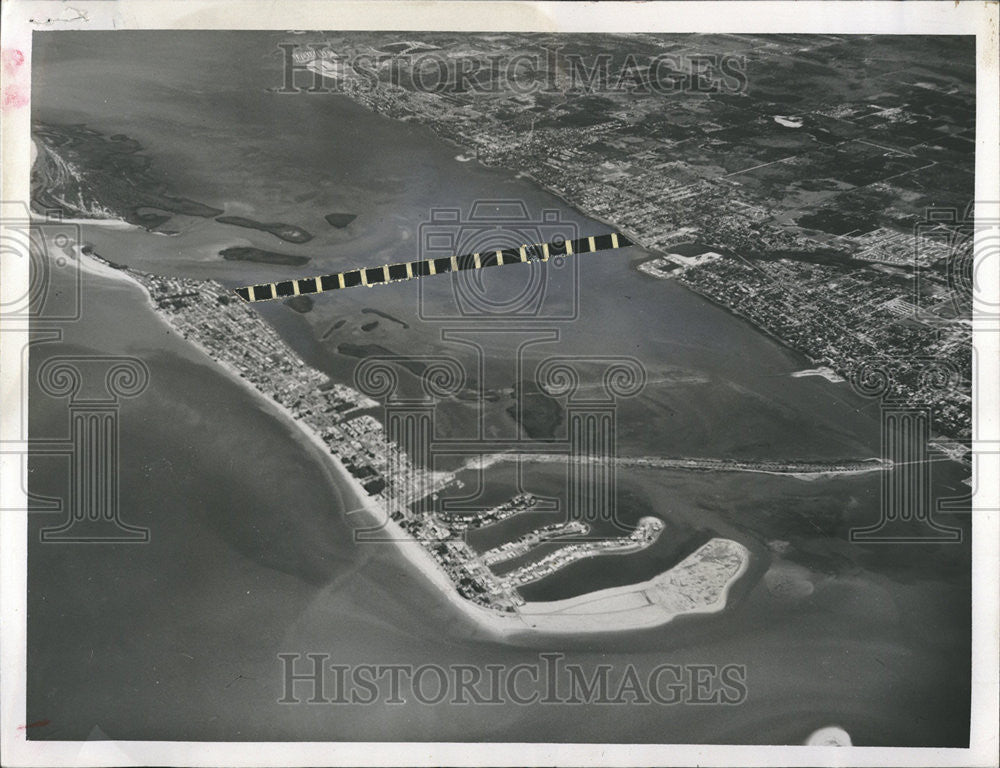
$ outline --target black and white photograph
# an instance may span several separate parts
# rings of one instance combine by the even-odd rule
[[[996,3],[267,3],[9,2],[2,7],[2,380],[2,739],[5,765],[997,765],[998,371],[1000,284]]]

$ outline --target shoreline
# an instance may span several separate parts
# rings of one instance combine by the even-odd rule
[[[815,462],[814,465],[825,464],[824,468],[810,468],[806,466],[787,466],[783,468],[770,468],[766,466],[753,466],[754,463],[767,464],[781,464],[781,460],[754,462],[733,460],[727,465],[725,461],[702,457],[696,458],[628,456],[618,456],[612,460],[616,467],[640,470],[699,472],[748,473],[811,479],[827,476],[864,474],[892,469],[892,463],[877,457],[853,461],[851,465],[839,465],[835,462]],[[516,461],[539,463],[552,463],[557,460],[561,461],[563,457],[551,454],[504,452],[484,455],[464,465],[463,469],[484,469],[494,465]]]
[[[358,479],[352,476],[315,431],[297,419],[288,408],[266,397],[227,363],[215,360],[199,343],[188,338],[188,342],[250,392],[266,403],[297,428],[298,432],[322,454],[338,478],[351,489],[359,508],[343,510],[345,516],[362,511],[389,536],[384,539],[369,540],[369,544],[390,544],[435,587],[448,603],[479,628],[497,637],[536,632],[551,633],[585,633],[616,632],[649,627],[667,623],[679,615],[719,612],[727,606],[730,588],[749,568],[750,551],[737,542],[726,539],[712,539],[726,542],[740,548],[745,554],[738,570],[723,587],[720,600],[702,608],[662,615],[658,622],[621,626],[617,620],[614,626],[595,626],[593,615],[573,626],[563,626],[563,621],[543,621],[550,616],[549,608],[554,602],[527,602],[514,614],[504,615],[476,605],[459,595],[452,580],[420,542],[402,529],[384,510],[371,500]],[[632,591],[670,575],[677,568],[699,555],[703,546],[676,566],[645,582],[608,589]],[[567,600],[588,602],[591,596],[608,590],[597,590]],[[532,616],[530,624],[523,614]],[[609,614],[599,614],[603,619]]]
[[[420,542],[404,531],[364,490],[360,482],[351,475],[318,434],[283,405],[267,397],[227,362],[215,359],[197,340],[187,337],[185,341],[219,369],[292,425],[298,435],[312,444],[326,459],[327,465],[355,497],[359,508],[345,510],[345,515],[362,510],[391,537],[385,541],[393,543],[403,557],[434,585],[447,601],[480,629],[499,637],[531,632],[573,633],[616,632],[649,627],[667,623],[677,616],[689,613],[715,613],[725,608],[730,587],[745,573],[749,563],[749,550],[737,542],[726,539],[714,539],[710,542],[725,542],[742,554],[740,566],[722,587],[721,594],[713,603],[678,612],[660,611],[653,622],[648,615],[622,626],[623,610],[608,610],[601,613],[564,613],[567,603],[527,602],[514,613],[506,616],[475,605],[458,594],[453,581]],[[77,258],[83,270],[97,277],[127,282],[142,290],[148,306],[159,321],[172,330],[177,331],[160,313],[149,290],[126,269],[117,269],[77,248]],[[666,580],[683,568],[698,567],[705,545],[676,566],[646,582],[609,589],[624,595],[647,589],[650,585]],[[606,590],[599,590],[568,599],[577,604],[591,603],[594,595],[615,598]],[[607,620],[612,614],[616,620],[610,626]],[[677,596],[691,598],[678,591]]]
[[[401,555],[437,588],[448,603],[479,628],[497,637],[536,632],[551,633],[587,633],[616,632],[649,627],[667,623],[678,616],[688,613],[701,614],[717,613],[727,607],[730,588],[749,568],[749,550],[737,542],[725,539],[712,539],[734,545],[745,553],[738,570],[724,586],[719,601],[692,610],[663,614],[657,622],[621,626],[618,620],[613,627],[594,624],[610,614],[580,614],[582,620],[572,626],[565,626],[565,621],[549,612],[556,602],[527,602],[514,614],[504,615],[476,605],[459,595],[452,580],[419,542],[406,532],[380,507],[368,497],[359,480],[351,475],[316,432],[296,418],[288,408],[266,397],[227,363],[215,360],[199,342],[189,338],[185,340],[250,392],[265,402],[294,426],[324,457],[336,475],[350,488],[359,506],[355,509],[344,509],[345,516],[363,510],[388,538],[368,541],[371,545],[391,543]],[[676,566],[645,582],[586,593],[565,601],[585,603],[594,595],[613,590],[620,590],[624,593],[637,590],[669,575],[693,558],[699,558],[704,545]],[[129,278],[131,282],[142,287],[153,308],[152,299],[142,284]],[[532,616],[531,623],[523,614]]]
[[[754,330],[763,334],[789,352],[803,359],[808,366],[819,367],[829,367],[823,359],[814,359],[804,352],[763,326],[759,325],[746,315],[688,284],[680,279],[675,279],[674,282],[735,318],[747,324]],[[847,377],[842,377],[844,382],[848,382]]]
[[[480,157],[478,147],[439,133],[431,124],[419,119],[414,123],[425,129],[437,139],[459,149],[461,157],[467,156],[483,168],[490,170],[503,170],[530,181],[536,188],[557,199],[565,205],[585,218],[593,220],[627,236],[637,248],[650,254],[653,258],[665,256],[667,252],[660,249],[643,245],[643,238],[622,225],[611,222],[600,214],[586,210],[559,191],[549,186],[530,171],[510,167],[502,163],[486,163]],[[848,372],[840,373],[822,359],[816,359],[736,309],[704,293],[680,278],[676,278],[673,282],[716,307],[745,323],[753,330],[763,334],[787,352],[803,360],[814,369],[828,367],[833,371],[833,376],[815,373],[832,384],[846,383],[851,386],[851,377]],[[378,115],[387,116],[364,101],[342,93],[351,101]],[[931,439],[956,440],[943,434],[934,434]],[[796,372],[789,374],[796,378],[807,378],[808,374]],[[968,465],[959,459],[950,459],[968,470]],[[640,272],[635,261],[629,261],[630,268]],[[646,275],[649,279],[662,279]],[[419,118],[419,113],[410,112]],[[644,259],[640,264],[652,259]],[[725,249],[716,249],[723,253]]]

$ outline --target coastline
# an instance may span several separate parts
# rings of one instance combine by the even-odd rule
[[[676,283],[692,293],[697,295],[713,305],[745,323],[755,330],[765,335],[786,350],[804,359],[809,366],[821,367],[826,365],[824,360],[811,358],[808,354],[797,348],[768,329],[755,323],[751,318],[741,313],[734,308],[723,303],[683,281],[678,279]]]
[[[421,544],[405,531],[367,495],[359,480],[349,473],[316,432],[296,418],[288,408],[266,397],[227,363],[214,360],[202,346],[195,341],[187,339],[200,352],[297,428],[303,436],[318,449],[338,477],[354,494],[359,508],[344,510],[347,515],[361,510],[388,535],[385,539],[367,542],[373,544],[392,543],[403,557],[436,587],[449,604],[481,629],[499,638],[521,633],[540,632],[558,633],[615,632],[664,624],[685,613],[717,613],[726,607],[730,588],[746,571],[749,565],[749,550],[736,542],[724,539],[712,539],[726,542],[740,548],[745,554],[738,570],[724,586],[719,601],[705,607],[673,613],[662,613],[655,622],[644,619],[637,623],[623,623],[621,613],[617,611],[598,614],[580,614],[578,620],[569,624],[565,618],[549,613],[556,603],[526,602],[515,614],[503,615],[478,606],[459,595],[452,580]],[[607,591],[620,590],[625,594],[670,575],[676,569],[670,569],[646,582],[581,595],[564,602],[588,602],[591,596]],[[689,561],[698,563],[700,548],[675,567],[679,568]],[[614,612],[615,624],[609,627],[606,618]]]
[[[449,577],[418,542],[407,533],[370,499],[359,480],[351,475],[318,434],[307,425],[295,417],[291,410],[266,396],[227,362],[215,359],[201,343],[189,337],[183,340],[192,348],[198,351],[202,356],[274,413],[296,428],[298,434],[312,444],[324,457],[327,465],[355,497],[356,508],[344,509],[345,516],[361,510],[367,513],[373,522],[388,533],[388,538],[370,543],[392,543],[408,561],[444,593],[445,597],[469,619],[494,634],[502,635],[518,629],[510,620],[471,603],[458,595]],[[124,270],[117,269],[86,255],[80,258],[81,269],[92,275],[127,283],[140,289],[148,306],[159,322],[174,331],[173,327],[158,311],[151,295],[144,285]]]
[[[228,363],[216,359],[196,340],[189,337],[184,340],[226,374],[289,423],[326,458],[327,465],[354,495],[359,508],[346,510],[346,514],[362,510],[390,537],[385,540],[394,544],[403,557],[428,579],[461,614],[487,633],[499,637],[528,632],[575,633],[615,632],[664,624],[685,613],[715,613],[725,608],[730,587],[742,576],[749,564],[749,551],[739,543],[725,539],[714,539],[710,542],[723,542],[742,554],[740,565],[725,583],[718,598],[710,604],[696,604],[689,610],[676,611],[636,612],[629,607],[622,608],[616,598],[649,588],[654,584],[665,583],[682,570],[696,568],[701,564],[706,545],[692,553],[679,564],[646,582],[589,593],[556,603],[530,602],[519,607],[518,612],[508,615],[496,613],[471,603],[458,593],[452,580],[420,542],[404,531],[376,502],[372,501],[358,479],[351,475],[318,434],[283,405],[267,397]],[[83,270],[98,277],[127,282],[141,289],[152,312],[167,327],[176,330],[158,311],[152,296],[143,284],[126,270],[113,267],[77,249],[77,258]],[[601,613],[566,612],[568,607],[592,603],[595,595],[611,602]],[[691,598],[677,589],[675,596]]]
[[[164,191],[263,221],[292,221],[318,233],[314,243],[284,248],[270,235],[180,215],[152,231],[89,218],[60,230],[119,267],[93,277],[52,245],[60,226],[43,226],[51,288],[40,301],[45,317],[73,313],[60,341],[31,348],[31,438],[68,436],[67,400],[38,392],[37,375],[48,358],[97,355],[145,360],[150,386],[121,406],[121,518],[151,529],[149,546],[51,547],[38,536],[62,515],[28,514],[26,715],[28,748],[64,750],[87,738],[199,748],[232,740],[252,754],[255,743],[368,742],[372,749],[425,752],[437,743],[511,742],[532,750],[671,754],[671,743],[702,753],[707,745],[802,744],[819,730],[839,725],[859,746],[968,747],[970,695],[975,716],[977,540],[967,501],[975,479],[932,449],[923,465],[831,478],[622,468],[617,475],[619,529],[593,520],[598,539],[626,534],[643,514],[657,515],[669,525],[656,546],[642,553],[579,562],[519,591],[526,601],[549,603],[651,579],[717,536],[743,543],[751,557],[738,581],[690,576],[705,613],[617,633],[632,617],[606,612],[594,633],[521,631],[506,591],[481,593],[461,581],[467,573],[489,587],[494,579],[477,565],[489,548],[582,514],[565,514],[568,472],[597,471],[567,463],[566,443],[517,446],[518,426],[504,403],[470,403],[467,390],[436,404],[430,455],[445,454],[449,437],[470,455],[395,462],[385,439],[406,425],[365,395],[381,391],[337,345],[347,341],[414,355],[457,354],[482,391],[520,381],[513,354],[543,323],[517,320],[462,351],[438,331],[465,323],[451,278],[317,298],[309,314],[276,302],[249,308],[231,305],[237,285],[407,259],[438,247],[423,224],[449,205],[463,225],[475,216],[474,201],[522,200],[532,222],[521,226],[500,207],[515,238],[553,208],[563,230],[611,231],[493,164],[527,168],[582,206],[627,219],[663,251],[707,237],[773,257],[772,225],[808,239],[779,208],[807,209],[818,226],[921,208],[903,187],[926,188],[948,209],[969,185],[967,142],[919,149],[949,165],[914,171],[858,197],[839,181],[807,183],[825,172],[867,182],[866,158],[888,174],[919,163],[851,140],[847,122],[817,118],[818,143],[769,121],[775,96],[832,112],[876,87],[928,116],[845,114],[867,133],[968,132],[976,44],[969,36],[789,37],[785,46],[766,36],[462,34],[428,28],[407,52],[400,30],[262,30],[33,36],[32,120],[45,126],[83,124],[105,137],[109,154],[139,143]],[[551,356],[632,355],[647,369],[645,390],[610,413],[622,455],[818,461],[880,455],[878,401],[820,378],[790,375],[813,365],[687,291],[627,273],[652,254],[636,249],[549,267],[542,316],[576,314],[559,343],[528,347],[522,373]],[[423,44],[438,43],[428,62],[534,56],[563,41],[587,78],[611,50],[612,75],[626,52],[746,54],[752,74],[748,96],[689,98],[528,94],[520,103],[492,94],[360,93],[393,116],[408,102],[445,133],[476,141],[489,168],[456,160],[412,119],[381,118],[336,95],[309,99],[310,72],[294,72],[301,95],[279,95],[283,55],[316,47],[347,56],[385,47],[406,80]],[[821,281],[841,269],[796,262],[715,262],[683,277],[820,356],[854,365],[869,350],[902,350],[927,333],[896,303],[861,322],[870,298],[898,296],[892,269]],[[930,472],[930,494],[959,513],[938,516],[963,530],[959,545],[881,546],[844,535],[880,519],[880,485]],[[95,144],[76,156],[84,183],[35,187],[38,202],[57,196],[85,212],[117,204],[136,225],[154,222],[157,209],[138,209]],[[439,697],[433,668],[417,702],[412,681],[382,676],[374,705],[339,667],[420,667],[443,668],[450,696]],[[221,260],[222,241],[313,255],[315,272]],[[36,456],[26,477],[34,497],[69,499],[69,462]],[[455,468],[482,450],[565,452],[563,464]],[[419,552],[363,509],[366,500],[391,513],[472,605],[456,601]],[[216,369],[188,339],[229,365],[264,398],[294,414],[299,430]],[[695,179],[740,170],[808,144],[803,159],[688,188]],[[503,300],[531,281],[523,271],[482,273]],[[579,363],[578,401],[602,397],[599,366]],[[420,376],[388,361],[399,399],[422,396]],[[326,705],[309,702],[318,686],[283,679],[325,667]],[[456,482],[408,510],[399,504],[435,485],[434,469]],[[468,87],[508,88],[509,73],[482,71]],[[557,540],[493,570],[500,573],[565,545]],[[361,214],[342,231],[323,221],[334,210]],[[499,615],[502,638],[481,627],[479,608]],[[329,464],[313,451],[302,424],[321,435]],[[150,316],[129,275],[145,286],[159,315]],[[109,366],[83,370],[87,396]],[[733,180],[745,182],[738,206],[723,192]],[[883,341],[882,322],[899,326],[899,341]],[[520,666],[541,672],[542,686],[526,683]],[[436,551],[435,532],[462,549]],[[490,125],[498,109],[517,121]],[[804,185],[770,183],[802,174]]]

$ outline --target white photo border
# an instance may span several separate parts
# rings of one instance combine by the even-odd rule
[[[24,53],[24,75],[3,74],[0,200],[29,201],[30,104],[6,96],[17,89],[30,96],[31,32],[46,30],[172,29],[465,31],[651,33],[970,34],[977,38],[976,220],[1000,220],[1000,150],[998,82],[998,6],[996,2],[882,2],[763,2],[489,2],[434,1],[354,2],[312,0],[227,2],[131,0],[103,1],[7,0],[2,7],[2,48]],[[8,766],[191,765],[195,766],[394,765],[570,765],[583,766],[720,765],[759,766],[802,765],[996,766],[1000,749],[998,738],[998,672],[1000,537],[1000,450],[978,457],[973,508],[973,652],[971,745],[968,749],[777,746],[455,743],[28,741],[25,736],[27,507],[25,469],[19,456],[0,455],[0,506],[23,511],[0,514],[0,755]],[[1000,332],[975,329],[974,445],[1000,445]],[[28,330],[0,319],[0,441],[19,438],[26,419],[20,399],[27,374],[17,353],[28,342]],[[0,262],[0,300],[27,294],[28,260]],[[994,292],[984,299],[998,304],[1000,272],[993,262],[976,279]]]

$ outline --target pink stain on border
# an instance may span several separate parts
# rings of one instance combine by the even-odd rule
[[[4,72],[12,76],[7,80],[14,80],[5,83],[2,95],[0,95],[0,110],[5,112],[22,108],[29,103],[29,90],[14,79],[19,77],[25,62],[25,56],[19,48],[8,48],[0,52],[0,58]]]
[[[43,719],[29,724],[18,726],[17,730],[25,730],[30,728],[41,727],[49,725],[51,721],[47,719]]]
[[[0,102],[0,107],[5,111],[12,109],[17,109],[26,106],[29,101],[28,95],[19,85],[12,83],[5,88],[2,97],[2,102]]]
[[[25,58],[23,52],[19,49],[4,49],[0,55],[0,59],[2,59],[2,63],[5,70],[12,72],[23,66]]]

